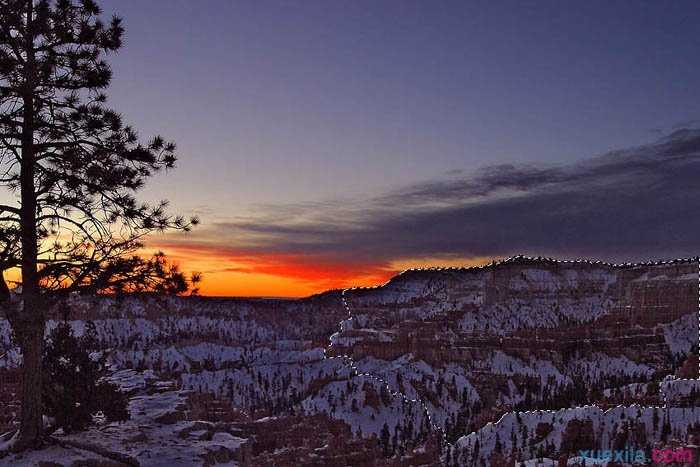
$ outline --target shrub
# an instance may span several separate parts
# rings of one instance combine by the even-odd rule
[[[87,321],[84,334],[79,337],[75,336],[70,325],[66,322],[62,322],[49,333],[43,355],[43,390],[42,395],[44,414],[55,419],[55,429],[61,428],[67,433],[86,429],[93,422],[93,418],[98,412],[102,412],[108,421],[123,421],[129,418],[127,407],[128,399],[116,386],[105,379],[108,374],[104,356],[98,350],[94,323]]]

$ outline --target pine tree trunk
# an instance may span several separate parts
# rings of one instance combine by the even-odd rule
[[[7,307],[9,303],[10,299],[10,290],[4,277],[4,272],[0,272],[0,306]]]
[[[41,443],[43,418],[41,394],[43,337],[44,333],[44,326],[43,319],[22,323],[21,335],[18,335],[19,343],[23,358],[23,371],[22,376],[20,430],[19,438],[12,449],[19,451],[37,446]],[[22,312],[27,313],[28,309]]]
[[[34,0],[27,0],[26,5],[27,10],[26,19],[25,49],[27,56],[24,73],[25,89],[23,96],[23,115],[21,145],[20,184],[21,205],[20,209],[22,294],[22,308],[16,319],[15,328],[23,358],[23,375],[21,397],[21,410],[19,439],[13,448],[19,450],[35,447],[41,444],[42,436],[42,357],[45,316],[40,291],[38,275],[37,199],[35,183],[35,102],[34,90],[36,78],[36,70],[34,50],[34,37],[33,14]]]

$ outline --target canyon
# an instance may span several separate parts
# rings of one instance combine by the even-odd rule
[[[700,385],[698,381],[698,259],[619,265],[587,261],[563,261],[519,256],[481,267],[407,270],[380,287],[329,291],[306,299],[292,300],[152,296],[71,296],[67,318],[77,334],[91,321],[120,386],[129,393],[141,427],[140,436],[126,444],[126,432],[133,438],[134,421],[94,428],[88,433],[60,437],[66,466],[100,456],[77,446],[87,439],[105,449],[122,453],[141,465],[155,465],[153,458],[168,459],[174,466],[185,449],[189,454],[181,465],[233,462],[244,465],[505,465],[540,461],[560,465],[579,465],[579,450],[614,449],[627,444],[648,448],[699,444],[700,438]],[[13,428],[18,411],[19,355],[6,322],[0,320],[0,432]],[[163,437],[175,440],[168,454],[156,446]],[[24,461],[42,462],[40,450]],[[49,327],[64,317],[56,311]]]

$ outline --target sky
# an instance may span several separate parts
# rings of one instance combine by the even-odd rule
[[[114,74],[109,103],[147,138],[157,133],[178,144],[178,168],[154,179],[140,195],[147,200],[169,199],[175,212],[199,215],[203,224],[189,234],[175,233],[150,238],[147,248],[163,250],[185,269],[204,272],[203,294],[239,296],[304,296],[331,288],[379,284],[406,267],[472,265],[515,254],[623,260],[658,259],[697,255],[700,161],[700,3],[693,1],[655,2],[621,1],[556,2],[274,1],[104,0],[105,13],[123,16],[126,33],[124,48],[110,59]]]

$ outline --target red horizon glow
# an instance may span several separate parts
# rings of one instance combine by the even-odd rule
[[[184,271],[198,271],[203,273],[204,279],[200,289],[201,295],[216,296],[255,296],[300,297],[311,295],[328,290],[356,286],[368,286],[381,284],[400,272],[386,264],[358,263],[349,263],[288,253],[257,253],[202,243],[153,242],[148,244],[148,251],[164,251],[170,260],[178,264]]]
[[[163,251],[172,262],[179,264],[183,270],[203,272],[204,278],[199,292],[205,296],[286,297],[303,297],[330,290],[358,286],[374,286],[382,284],[403,270],[413,267],[446,266],[467,266],[487,263],[494,258],[449,259],[439,258],[427,258],[393,262],[351,262],[289,253],[254,252],[203,242],[188,242],[154,241],[147,244],[147,252]]]

